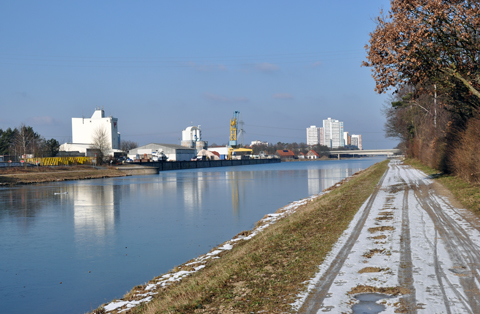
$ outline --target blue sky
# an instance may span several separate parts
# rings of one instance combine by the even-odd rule
[[[396,147],[397,141],[384,138],[383,126],[385,121],[381,109],[389,95],[376,95],[370,69],[360,66],[365,57],[364,46],[375,27],[374,19],[382,9],[389,9],[389,1],[323,1],[14,1],[1,1],[0,6],[0,93],[0,128],[16,127],[23,123],[30,126],[48,139],[54,137],[62,143],[71,141],[71,117],[92,116],[95,107],[103,107],[106,113],[118,118],[122,139],[136,141],[140,145],[151,143],[180,143],[181,131],[190,125],[201,125],[203,139],[210,143],[223,144],[228,142],[230,118],[237,109],[244,123],[244,143],[259,140],[271,142],[306,142],[306,128],[312,125],[321,126],[322,120],[329,117],[344,121],[345,131],[362,135],[365,149]]]

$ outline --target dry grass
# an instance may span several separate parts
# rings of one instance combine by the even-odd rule
[[[409,294],[410,290],[400,287],[377,287],[362,285],[360,285],[355,287],[350,291],[349,290],[348,294],[373,293],[378,293],[390,295],[392,296]]]
[[[379,236],[369,237],[371,239],[377,240],[381,239],[385,239],[388,237],[385,235],[377,235]]]
[[[366,267],[358,271],[358,273],[375,273],[384,271],[389,270],[389,268],[371,267]]]
[[[372,227],[367,230],[371,233],[372,233],[384,231],[390,231],[395,229],[394,227],[390,226],[382,226],[378,227]]]
[[[305,281],[313,277],[318,267],[358,210],[373,191],[375,186],[387,168],[387,160],[369,168],[329,193],[305,205],[294,214],[279,221],[248,241],[241,241],[219,259],[209,261],[204,269],[160,291],[150,303],[141,305],[131,310],[130,313],[248,313],[252,312],[279,313],[291,312],[291,304]]]
[[[125,176],[125,173],[114,169],[97,169],[90,166],[70,166],[66,167],[11,167],[0,169],[0,185],[34,184],[37,183],[61,181],[70,180],[77,180]]]
[[[373,255],[378,254],[383,254],[385,251],[385,249],[370,249],[370,250],[362,255],[363,256],[367,258],[371,258]]]

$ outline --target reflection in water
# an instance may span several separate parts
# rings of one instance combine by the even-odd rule
[[[178,180],[179,173],[177,173],[176,184],[177,182],[176,188],[180,188],[183,193],[183,197],[186,208],[192,211],[196,210],[197,211],[201,209],[202,197],[202,193],[207,187],[208,183],[207,176],[208,174],[201,172],[197,172],[194,179],[186,181]]]
[[[227,184],[230,184],[231,188],[232,209],[234,217],[238,217],[241,206],[240,199],[242,199],[242,203],[244,203],[246,194],[245,191],[246,185],[249,181],[253,181],[254,175],[255,173],[252,171],[245,171],[241,172],[231,171],[230,172],[226,172]]]
[[[157,175],[73,182],[62,182],[39,185],[0,189],[0,296],[3,311],[14,314],[29,313],[84,313],[106,301],[121,296],[133,286],[209,250],[213,246],[229,239],[243,230],[251,229],[256,221],[290,202],[316,194],[349,175],[376,162],[366,159],[347,161],[318,161],[164,172]]]
[[[325,169],[308,169],[308,195],[315,195],[320,193],[324,190],[332,186],[344,178],[348,177],[363,169],[361,168],[329,168]]]
[[[114,228],[116,220],[119,216],[119,211],[116,205],[120,202],[121,194],[117,192],[120,186],[110,185],[102,185],[98,186],[89,185],[85,186],[70,186],[69,195],[73,202],[75,237],[77,244],[84,243],[88,245],[89,241],[99,242],[103,242],[108,231]]]
[[[200,214],[205,202],[205,196],[210,194],[213,188],[218,194],[231,193],[232,210],[235,217],[239,214],[240,205],[246,194],[245,189],[247,182],[254,178],[255,171],[228,171],[226,172],[180,172],[160,173],[161,188],[157,187],[155,193],[160,193],[166,196],[177,195],[182,202],[184,210],[191,215],[196,214]]]
[[[53,201],[51,197],[53,193],[47,190],[33,190],[27,186],[25,186],[7,189],[2,189],[2,193],[0,193],[0,219],[8,216],[19,217],[35,217],[38,210],[41,210],[45,205],[49,205]]]
[[[309,169],[307,170],[308,176],[308,194],[310,195],[314,195],[318,194],[322,191],[320,177],[321,179],[321,169]]]

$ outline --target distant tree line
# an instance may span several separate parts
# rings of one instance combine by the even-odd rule
[[[261,151],[268,155],[273,155],[279,150],[291,150],[297,156],[301,153],[307,154],[311,150],[315,151],[321,156],[329,156],[330,149],[326,146],[317,144],[318,145],[308,145],[305,143],[295,143],[297,142],[290,143],[278,142],[275,144],[271,143],[265,144],[257,144],[252,146],[242,145],[237,146],[239,147],[251,148],[254,155],[259,155]],[[227,144],[219,145],[215,143],[209,145],[210,147],[227,146]]]
[[[316,145],[310,146],[305,143],[288,143],[278,142],[275,144],[260,144],[251,146],[254,155],[258,155],[262,151],[268,155],[273,155],[279,150],[290,150],[295,153],[295,155],[302,153],[306,154],[308,151],[312,150],[316,152],[321,156],[328,156],[330,149],[326,146],[320,145]]]
[[[9,156],[12,160],[16,160],[20,158],[24,155],[33,155],[33,157],[56,157],[59,151],[60,144],[56,139],[52,138],[47,140],[39,134],[34,131],[32,127],[22,124],[18,127],[14,128],[0,129],[0,155]],[[99,150],[102,155],[110,150],[110,145],[108,141],[106,130],[100,129],[94,135],[91,147]],[[122,150],[127,152],[132,149],[138,147],[138,143],[133,141],[121,141],[120,145]]]
[[[23,124],[16,128],[9,128],[5,130],[0,129],[0,155],[12,156],[15,160],[23,155],[31,154],[35,157],[54,157],[58,153],[60,145],[56,139],[51,139],[47,140],[43,137],[34,131],[32,127]]]

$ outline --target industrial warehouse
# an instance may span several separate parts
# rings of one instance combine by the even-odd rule
[[[141,164],[150,163],[152,167],[156,167],[160,170],[165,170],[217,166],[228,166],[244,164],[251,164],[252,157],[252,149],[238,147],[237,140],[239,115],[240,111],[235,111],[230,122],[230,134],[228,146],[220,147],[208,147],[208,142],[203,140],[200,126],[190,126],[182,131],[181,145],[160,143],[151,143],[125,151],[120,150],[120,134],[118,126],[118,117],[106,116],[103,108],[96,108],[91,118],[72,118],[72,143],[65,143],[60,146],[59,156],[103,157],[112,160],[117,157],[126,156],[123,161],[132,164]],[[202,161],[232,161],[227,163],[199,163],[195,164],[189,163]],[[168,165],[159,166],[165,162],[184,162],[179,166]],[[275,158],[269,158],[269,162],[280,162]],[[257,160],[253,163],[264,163]]]

